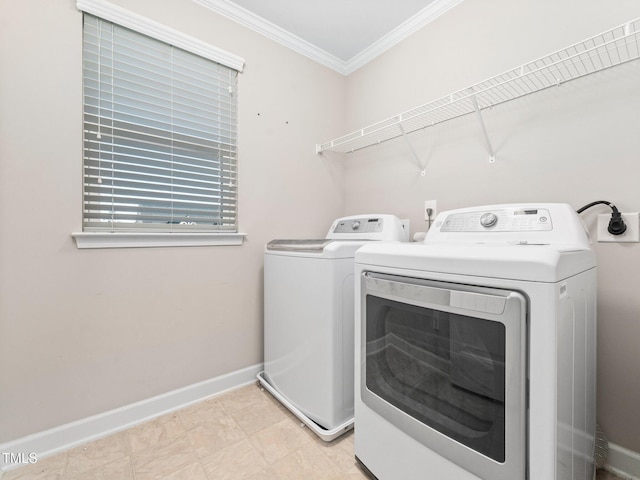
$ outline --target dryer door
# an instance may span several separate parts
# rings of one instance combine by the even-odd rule
[[[526,399],[526,299],[518,292],[431,281],[420,279],[367,272],[362,276],[361,395],[364,403],[380,415],[432,450],[480,477],[495,480],[525,479]]]

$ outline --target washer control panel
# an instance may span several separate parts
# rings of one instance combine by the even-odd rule
[[[504,209],[484,211],[477,211],[449,214],[442,222],[440,231],[445,232],[478,232],[487,231],[510,232],[533,231],[552,231],[553,227],[549,210],[544,208],[529,208],[525,209],[509,208]]]
[[[333,229],[333,233],[352,234],[375,233],[383,232],[384,218],[366,217],[362,217],[360,218],[351,218],[338,221]]]

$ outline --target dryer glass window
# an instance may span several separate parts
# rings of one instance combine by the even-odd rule
[[[505,461],[506,430],[505,423],[505,376],[506,342],[505,325],[501,322],[457,314],[396,301],[367,294],[366,307],[366,387],[375,395],[422,423],[481,454],[501,463]]]

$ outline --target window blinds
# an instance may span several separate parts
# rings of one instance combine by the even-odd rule
[[[84,231],[182,231],[235,232],[237,205],[237,71],[188,52],[85,13],[84,18],[84,184],[83,203]]]

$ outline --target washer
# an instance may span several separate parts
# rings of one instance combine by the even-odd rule
[[[354,283],[353,271],[355,250],[368,243],[407,241],[408,235],[408,222],[391,215],[361,215],[341,218],[333,223],[325,239],[317,240],[273,240],[266,245],[264,259],[264,371],[257,375],[260,383],[312,430],[325,441],[330,441],[353,427]]]
[[[594,477],[596,344],[596,263],[585,228],[574,210],[567,204],[514,204],[454,210],[440,213],[422,244],[368,244],[355,253],[356,294],[355,453],[358,460],[380,480],[590,480]]]

